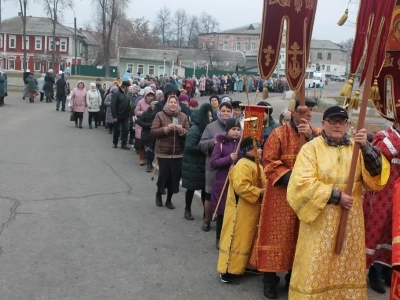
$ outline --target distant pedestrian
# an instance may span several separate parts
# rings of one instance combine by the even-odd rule
[[[43,88],[44,88],[45,81],[45,77],[46,75],[44,72],[41,76],[41,78],[39,78],[38,83],[38,88],[40,95],[40,101],[42,102],[44,99],[44,94],[45,92]]]
[[[109,130],[108,133],[111,134],[113,133],[113,123],[114,125],[111,109],[111,104],[112,94],[119,89],[115,86],[111,86],[107,95],[105,99],[104,104],[106,107],[106,114],[105,121],[107,126]]]
[[[7,95],[7,78],[5,74],[1,69],[0,71],[0,107],[2,107],[5,105],[4,100],[4,99]]]
[[[46,103],[51,103],[54,97],[54,90],[55,78],[52,69],[49,69],[45,77],[45,83],[43,89],[45,93],[46,101]]]
[[[88,120],[89,128],[92,129],[92,120],[94,119],[96,129],[98,126],[98,121],[99,113],[102,101],[102,98],[100,93],[96,87],[96,84],[92,82],[91,84],[90,82],[90,88],[87,92],[86,97],[86,104],[88,108],[89,117]]]
[[[62,73],[56,83],[56,96],[57,100],[56,105],[56,110],[58,111],[60,107],[60,103],[61,105],[61,111],[65,111],[66,94],[67,96],[69,93],[68,89],[69,90],[67,82],[64,76],[64,73]]]
[[[28,88],[28,78],[30,75],[30,70],[28,69],[26,69],[24,73],[23,71],[23,81],[24,85],[23,96],[23,100],[25,100],[26,96],[27,98],[29,93]]]
[[[127,142],[128,131],[130,110],[130,101],[126,94],[129,88],[130,84],[128,81],[123,81],[119,87],[118,90],[113,93],[111,103],[111,109],[114,125],[113,148],[117,148],[118,140],[121,131],[121,149],[130,150],[130,148],[126,146]]]
[[[34,73],[32,72],[28,78],[27,80],[28,84],[27,88],[28,90],[29,97],[30,103],[34,103],[34,99],[36,96],[38,89],[38,82],[36,78],[34,77]]]
[[[79,121],[79,128],[83,129],[82,128],[82,124],[83,116],[85,109],[86,105],[87,107],[86,100],[86,95],[87,91],[86,90],[83,82],[79,80],[77,87],[73,89],[70,102],[71,104],[72,111],[74,112],[75,116],[75,127],[78,127],[78,119]]]

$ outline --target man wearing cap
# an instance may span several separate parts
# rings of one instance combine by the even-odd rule
[[[126,146],[127,142],[128,129],[130,112],[130,101],[126,94],[129,88],[130,84],[128,81],[123,81],[121,85],[116,92],[113,93],[111,101],[111,110],[114,123],[113,146],[113,148],[117,148],[118,141],[120,133],[120,125],[122,130],[121,137],[121,149],[130,150],[130,148]]]
[[[264,170],[267,180],[266,192],[262,203],[259,227],[259,231],[252,256],[252,263],[257,266],[258,270],[264,273],[263,281],[264,285],[264,296],[270,299],[276,299],[277,295],[277,286],[279,282],[279,278],[275,273],[290,271],[285,276],[287,288],[289,283],[296,245],[299,222],[296,215],[288,204],[286,198],[287,187],[291,174],[300,146],[300,134],[304,134],[308,142],[319,135],[320,129],[310,126],[310,122],[315,101],[306,98],[306,105],[308,109],[303,119],[296,110],[300,103],[299,100],[292,99],[289,105],[293,112],[291,122],[274,129],[265,143],[263,147],[263,164]]]
[[[347,111],[339,106],[334,106],[327,109],[323,115],[322,128],[322,135],[305,144],[300,150],[288,184],[287,201],[300,220],[300,226],[289,291],[289,299],[367,299],[367,289],[365,272],[366,260],[363,207],[362,202],[362,188],[377,191],[384,189],[390,173],[390,165],[379,149],[371,145],[367,140],[366,130],[362,129],[354,134],[354,140],[349,138],[346,133],[349,126]],[[351,195],[345,193],[355,142],[360,145],[354,182]],[[341,216],[344,209],[349,211],[343,247],[339,255],[335,253],[335,249]]]

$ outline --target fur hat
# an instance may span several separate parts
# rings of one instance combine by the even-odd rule
[[[191,106],[198,107],[199,105],[198,101],[194,99],[193,99],[189,101],[189,106]]]

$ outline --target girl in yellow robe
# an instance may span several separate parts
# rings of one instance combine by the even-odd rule
[[[261,148],[253,149],[253,142],[251,137],[246,137],[240,144],[240,149],[243,156],[233,168],[229,175],[229,186],[220,241],[219,256],[217,269],[221,276],[221,281],[225,283],[231,283],[230,274],[239,275],[244,274],[253,246],[259,219],[260,207],[266,179],[261,165],[255,163],[256,150],[261,156]]]

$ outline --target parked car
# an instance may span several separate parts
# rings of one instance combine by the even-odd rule
[[[334,75],[330,77],[330,80],[333,81],[337,81],[339,77],[335,75]]]
[[[339,82],[345,82],[346,80],[344,77],[340,76],[339,76],[337,80]]]

